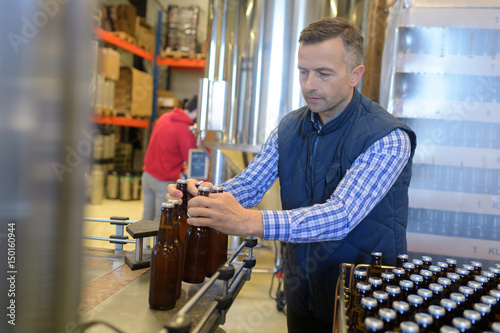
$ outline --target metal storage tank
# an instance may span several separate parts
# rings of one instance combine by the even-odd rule
[[[285,114],[304,105],[297,76],[297,50],[300,31],[309,23],[322,17],[338,15],[336,1],[312,0],[274,0],[270,1],[248,0],[210,0],[209,27],[207,42],[207,63],[205,77],[200,84],[200,103],[199,128],[207,146],[211,147],[210,179],[215,184],[219,184],[239,171],[258,151],[278,122]],[[243,165],[236,166],[238,157],[243,157]],[[224,157],[221,150],[227,153]]]

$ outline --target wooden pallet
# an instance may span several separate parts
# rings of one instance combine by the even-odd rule
[[[161,57],[164,58],[175,58],[173,59],[187,58],[193,60],[198,60],[205,59],[205,54],[203,53],[191,53],[187,52],[169,51],[165,51],[161,53]]]
[[[126,32],[118,31],[111,31],[110,33],[114,35],[120,39],[128,42],[137,46],[138,46],[137,40]]]

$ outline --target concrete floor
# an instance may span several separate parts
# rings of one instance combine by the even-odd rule
[[[147,301],[147,293],[149,282],[149,268],[131,271],[124,261],[123,254],[136,248],[133,244],[125,244],[123,253],[115,253],[113,244],[104,241],[84,240],[84,256],[82,274],[83,285],[80,309],[82,322],[103,321],[126,333],[158,332],[165,315],[149,309]],[[270,242],[261,243],[262,247],[255,249],[254,255],[257,261],[256,271],[252,272],[250,281],[246,282],[238,296],[228,312],[225,324],[221,326],[218,332],[248,333],[253,332],[286,332],[286,316],[277,310],[276,302],[269,295],[273,274],[266,272],[275,268],[274,244]],[[140,220],[142,213],[142,201],[105,200],[99,205],[86,204],[85,217],[108,218],[112,216],[126,216],[133,220]],[[84,222],[84,235],[91,236],[108,237],[115,233],[115,227],[106,223]],[[85,331],[93,333],[113,331],[103,325],[97,325]],[[181,298],[185,303],[192,294],[193,285],[186,284],[190,289],[186,289]],[[275,278],[272,294],[276,293],[276,282]]]

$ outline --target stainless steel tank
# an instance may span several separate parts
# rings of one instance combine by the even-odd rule
[[[200,83],[199,120],[199,128],[208,146],[212,146],[210,174],[211,182],[220,183],[232,175],[225,170],[232,169],[236,173],[240,168],[222,150],[226,149],[241,152],[244,160],[252,159],[252,154],[256,153],[283,116],[287,113],[304,105],[298,80],[297,59],[298,38],[301,30],[312,21],[328,16],[335,16],[337,12],[336,1],[312,0],[274,0],[270,1],[248,0],[244,1],[230,0],[211,0],[209,8],[209,25],[207,43],[207,63],[205,77]]]

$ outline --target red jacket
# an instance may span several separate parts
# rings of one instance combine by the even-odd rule
[[[189,129],[189,126],[193,125],[193,120],[187,116],[183,110],[175,107],[171,112],[166,113],[159,117],[153,129],[144,160],[143,170],[145,171],[160,181],[176,181],[183,170],[183,162],[188,161],[189,155],[189,150],[196,147],[196,140],[193,134]]]

